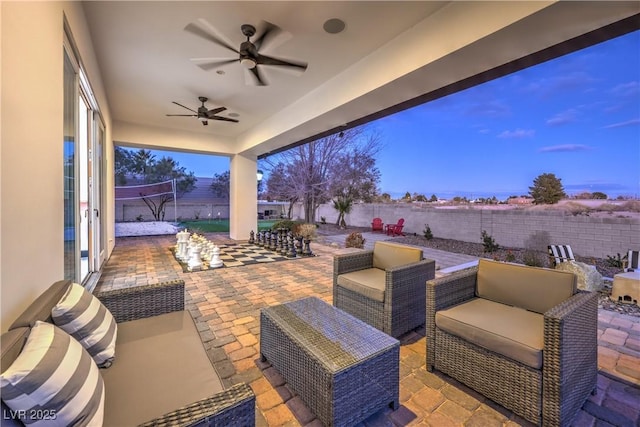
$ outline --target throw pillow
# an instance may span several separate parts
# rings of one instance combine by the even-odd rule
[[[79,284],[73,283],[58,303],[52,310],[52,318],[54,323],[77,340],[89,353],[99,367],[108,368],[112,363],[115,356],[115,347],[117,332],[117,325],[113,316],[105,306],[94,296],[87,291]]]
[[[104,384],[98,368],[86,350],[73,338],[53,324],[37,321],[32,328],[21,352],[8,369],[0,375],[0,388],[3,402],[10,408],[9,417],[18,419],[27,425],[38,422],[48,425],[61,426],[102,426],[104,411]]]

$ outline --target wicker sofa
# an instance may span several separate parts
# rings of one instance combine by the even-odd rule
[[[333,281],[333,305],[343,310],[395,338],[425,323],[425,307],[426,281],[435,277],[435,260],[423,259],[423,251],[418,248],[392,243],[379,241],[374,243],[374,249],[334,256]]]
[[[597,293],[577,292],[575,275],[565,272],[485,260],[480,260],[478,266],[427,282],[427,369],[431,372],[434,368],[458,380],[531,422],[544,425],[555,426],[569,424],[590,393],[595,392],[597,375]]]
[[[114,363],[108,368],[99,370],[104,383],[104,426],[142,425],[212,425],[217,426],[236,425],[255,426],[255,395],[247,384],[239,384],[225,389],[206,352],[195,324],[189,312],[184,309],[185,293],[183,280],[106,292],[96,295],[114,316],[118,326]],[[1,337],[3,373],[20,354],[35,321],[51,322],[51,310],[70,285],[70,281],[60,281],[53,284],[26,309]],[[3,400],[3,415],[10,413]],[[3,424],[10,421],[4,415]]]

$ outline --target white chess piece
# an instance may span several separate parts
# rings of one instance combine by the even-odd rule
[[[199,245],[195,241],[191,241],[189,248],[189,252],[188,269],[191,271],[196,271],[202,269],[202,264],[199,249]]]
[[[212,268],[218,268],[223,266],[223,262],[221,261],[219,257],[220,253],[220,248],[216,246],[214,246],[211,252],[211,259],[209,263],[209,267]]]

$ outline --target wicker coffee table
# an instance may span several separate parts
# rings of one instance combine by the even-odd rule
[[[346,313],[314,297],[309,297],[297,301],[261,309],[260,346],[262,360],[268,360],[280,373],[291,387],[326,426],[354,425],[387,406],[395,410],[399,404],[399,341]]]

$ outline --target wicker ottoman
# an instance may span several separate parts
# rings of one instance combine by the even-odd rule
[[[280,373],[291,387],[326,426],[352,426],[387,406],[395,410],[399,404],[399,341],[346,313],[314,297],[310,297],[284,304],[261,309],[260,346],[262,360],[268,360]]]

